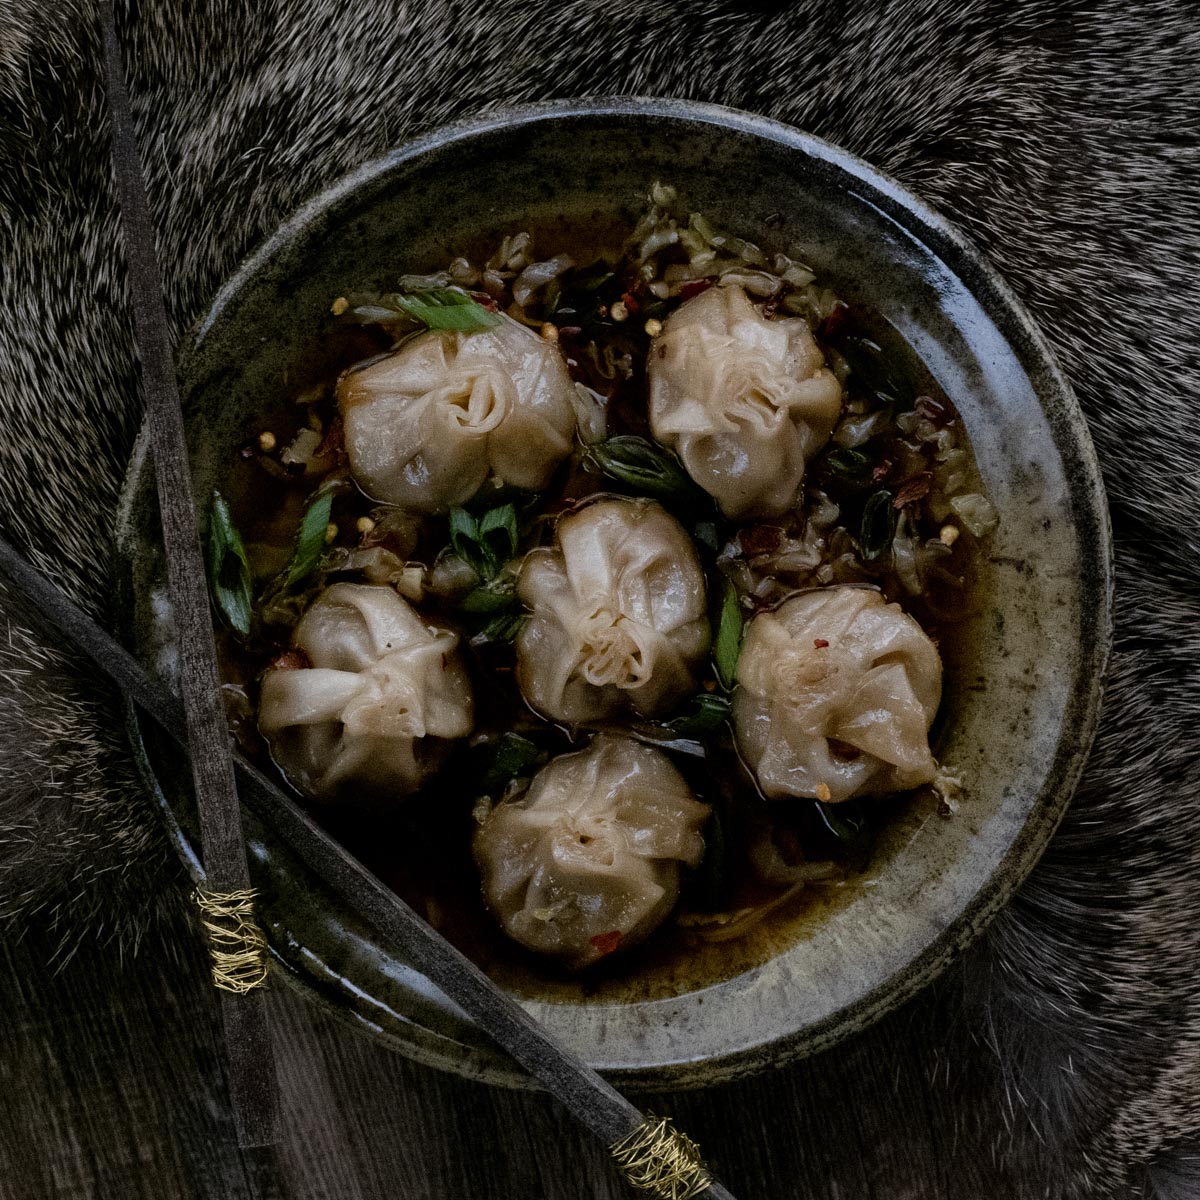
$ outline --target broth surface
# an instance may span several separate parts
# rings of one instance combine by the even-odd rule
[[[939,799],[928,786],[914,793],[826,806],[807,800],[764,800],[737,754],[727,722],[703,739],[681,736],[662,722],[634,721],[633,734],[665,749],[699,798],[714,807],[705,864],[688,873],[677,908],[645,944],[624,950],[577,975],[521,947],[503,934],[483,903],[470,845],[489,750],[503,734],[519,733],[547,757],[585,746],[592,730],[566,730],[532,712],[516,687],[512,641],[481,637],[486,621],[463,614],[453,600],[429,596],[417,605],[424,619],[458,631],[475,690],[476,730],[419,793],[387,805],[308,805],[325,828],[495,979],[520,995],[559,999],[655,999],[735,975],[774,955],[871,884],[872,848],[882,833],[899,838],[939,812]],[[818,342],[844,378],[844,417],[880,411],[879,395],[897,393],[878,434],[857,448],[830,443],[808,467],[798,513],[770,521],[729,522],[706,496],[663,501],[694,538],[713,594],[721,574],[734,580],[749,618],[798,588],[751,590],[766,572],[754,564],[805,533],[806,516],[824,503],[838,506],[825,541],[844,535],[846,555],[831,580],[809,579],[801,587],[844,581],[876,587],[910,613],[937,644],[944,666],[942,705],[930,739],[936,753],[938,730],[960,687],[961,628],[982,605],[975,567],[980,542],[959,522],[924,511],[934,451],[918,461],[947,429],[964,452],[962,494],[979,493],[979,478],[956,410],[907,345],[870,311],[837,303],[814,324]],[[334,386],[343,369],[391,349],[394,339],[382,326],[349,324],[331,317],[327,334],[290,384],[296,401],[265,411],[249,426],[222,489],[249,553],[257,596],[287,564],[306,502],[323,482],[342,473]],[[679,300],[658,298],[621,267],[623,251],[613,232],[557,227],[532,231],[540,259],[567,252],[577,265],[575,277],[605,274],[596,264],[615,264],[615,272],[590,293],[567,277],[554,303],[542,302],[573,378],[604,399],[608,436],[647,437],[645,362],[652,340],[645,322],[664,319]],[[257,622],[248,639],[223,630],[218,644],[233,727],[245,752],[285,782],[254,722],[262,671],[289,651],[290,626]],[[447,518],[431,517],[399,536],[388,532],[386,508],[363,494],[348,477],[332,499],[330,554],[372,545],[402,549],[404,560],[429,566],[447,554]],[[539,498],[486,486],[466,507],[476,512],[511,499],[522,513],[520,553],[552,542],[553,516],[597,495],[638,494],[575,453]],[[958,530],[921,595],[905,587],[892,549],[868,560],[849,529],[861,529],[870,498],[888,490],[898,499],[906,486],[915,497],[902,510],[920,544],[938,539],[948,523]],[[831,878],[797,888],[765,881],[751,853],[769,843],[785,863],[830,862]],[[283,462],[282,451],[311,428],[325,472]],[[721,683],[711,665],[701,683],[702,693],[721,694]],[[361,579],[360,573],[332,571],[322,580]],[[910,436],[896,426],[896,417],[912,413]],[[466,247],[480,262],[490,248]],[[613,319],[617,303],[629,310],[624,320]]]

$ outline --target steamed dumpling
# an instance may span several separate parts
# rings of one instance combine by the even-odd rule
[[[391,587],[339,583],[324,589],[296,627],[291,642],[311,661],[311,667],[269,669],[262,682],[258,727],[270,742],[275,759],[298,789],[315,799],[360,793],[395,798],[415,792],[441,762],[450,740],[470,734],[473,723],[473,699],[470,683],[457,651],[457,634],[428,626]]]
[[[660,713],[696,688],[695,670],[709,648],[704,577],[692,543],[679,523],[657,504],[644,500],[612,499],[593,503],[560,519],[554,548],[537,549],[527,556],[518,583],[518,595],[533,612],[517,638],[517,680],[526,699],[542,716],[571,723],[593,720],[631,710],[646,717]]]
[[[696,800],[681,775],[663,753],[626,738],[600,735],[583,751],[559,756],[539,772],[522,798],[501,802],[484,817],[474,837],[474,853],[482,875],[484,899],[508,935],[532,950],[560,957],[573,967],[582,967],[611,952],[642,940],[665,918],[679,895],[682,866],[697,867],[705,849],[701,832],[710,808]]]
[[[683,304],[667,321],[649,356],[649,417],[654,438],[677,451],[693,481],[714,497],[725,516],[734,518],[779,516],[795,502],[807,464],[829,440],[841,411],[841,389],[803,319],[766,320],[740,286],[714,286]]]
[[[442,511],[469,500],[490,475],[519,488],[544,488],[559,463],[569,454],[576,423],[574,387],[557,346],[506,316],[498,326],[477,332],[431,331],[413,338],[396,351],[344,374],[337,388],[351,470],[360,486],[374,499],[425,512]]]
[[[759,614],[749,624],[737,669],[732,713],[740,752],[767,796],[817,797],[837,802],[858,795],[877,795],[911,788],[933,780],[937,768],[928,744],[928,732],[940,702],[942,669],[937,649],[915,620],[874,590],[844,585],[793,596],[776,610]]]

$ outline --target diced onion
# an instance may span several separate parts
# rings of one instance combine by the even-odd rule
[[[529,303],[534,293],[552,280],[574,267],[575,263],[571,256],[564,253],[542,262],[535,262],[526,267],[514,281],[512,287],[513,300],[523,308]]]
[[[998,514],[995,508],[987,498],[977,492],[961,496],[955,496],[950,499],[950,507],[970,532],[977,537],[981,537],[992,531],[998,525]]]

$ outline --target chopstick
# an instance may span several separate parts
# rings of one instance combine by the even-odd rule
[[[110,0],[100,3],[104,66],[112,129],[112,158],[127,257],[137,347],[140,353],[146,412],[153,448],[169,586],[178,641],[186,730],[199,813],[206,886],[196,897],[209,935],[214,984],[219,992],[239,1142],[246,1147],[273,1143],[277,1109],[275,1067],[262,983],[266,980],[265,941],[253,918],[253,905],[228,731],[222,702],[211,617],[193,498],[184,429],[151,218]]]
[[[248,894],[249,882],[237,797],[262,819],[347,903],[465,1012],[607,1146],[627,1181],[666,1200],[685,1200],[702,1192],[717,1200],[733,1199],[701,1162],[697,1146],[663,1119],[646,1117],[591,1068],[551,1037],[532,1017],[303,812],[295,802],[232,747],[221,706],[213,633],[197,532],[184,433],[150,217],[110,0],[101,0],[100,13],[113,132],[113,157],[128,252],[136,329],[141,355],[182,671],[183,703],[144,671],[130,654],[0,538],[0,572],[191,756],[200,817],[207,886]],[[239,994],[221,992],[239,1137],[244,1145],[265,1145],[271,1141],[277,1109],[273,1060],[261,988]]]
[[[277,832],[281,839],[347,903],[545,1087],[590,1131],[610,1147],[646,1128],[645,1116],[599,1075],[551,1037],[533,1018],[307,815],[289,796],[238,751],[232,753],[242,802]],[[8,543],[0,538],[0,573],[56,628],[118,685],[124,694],[185,750],[189,742],[184,705],[164,685],[150,677],[132,655],[31,565]],[[733,1200],[726,1188],[710,1176],[705,1194],[715,1200]],[[698,1192],[647,1189],[676,1200]]]

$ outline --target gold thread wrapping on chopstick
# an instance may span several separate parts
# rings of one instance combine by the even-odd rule
[[[669,1119],[647,1115],[643,1123],[610,1146],[610,1150],[619,1168],[632,1186],[651,1193],[663,1200],[688,1200],[709,1187],[712,1178],[704,1165],[697,1144],[685,1134],[675,1129]]]
[[[203,915],[203,925],[208,935],[214,987],[241,995],[263,985],[267,981],[266,939],[254,920],[254,889],[223,893],[209,892],[197,889],[194,898]]]

